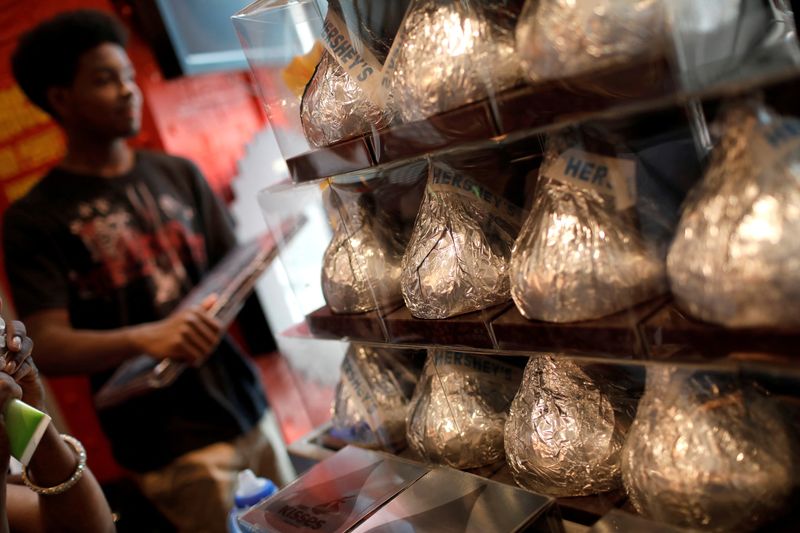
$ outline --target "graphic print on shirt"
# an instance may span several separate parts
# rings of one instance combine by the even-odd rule
[[[69,223],[71,233],[80,238],[92,258],[92,271],[80,273],[71,272],[70,277],[77,285],[82,298],[92,298],[108,289],[122,289],[134,281],[149,277],[155,289],[155,304],[159,306],[176,300],[183,296],[191,285],[184,266],[184,260],[201,265],[206,261],[204,236],[191,230],[195,212],[165,192],[157,200],[146,185],[142,183],[126,187],[127,204],[115,204],[105,198],[96,198],[78,205],[78,218]]]

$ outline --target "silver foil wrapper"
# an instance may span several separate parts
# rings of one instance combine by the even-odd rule
[[[491,358],[456,352],[430,350],[422,375],[409,405],[408,418],[407,440],[412,449],[429,461],[462,469],[481,467],[502,460],[504,456],[503,432],[509,406],[519,385],[521,374],[519,369]]]
[[[667,291],[664,263],[655,250],[645,244],[634,224],[615,208],[614,199],[603,193],[548,176],[548,167],[553,169],[562,151],[572,145],[568,136],[554,136],[549,140],[531,211],[514,245],[510,265],[511,295],[520,312],[527,318],[555,322],[566,322],[594,319],[623,310]]]
[[[408,359],[406,351],[352,344],[348,350],[341,367],[341,378],[336,388],[332,420],[332,434],[345,441],[365,447],[394,451],[402,448],[405,442],[407,406],[418,379],[418,373]]]
[[[467,3],[448,0],[415,0],[411,5],[394,44],[397,50],[390,53],[387,76],[390,105],[403,122],[414,121],[479,100],[520,83],[522,74],[514,48],[514,26],[517,16],[507,2],[482,0]]]
[[[336,313],[360,313],[399,303],[402,299],[400,284],[400,267],[403,245],[393,231],[393,225],[367,207],[360,205],[348,211],[345,221],[337,224],[332,240],[324,254],[321,280],[323,295],[330,309]]]
[[[439,187],[435,185],[440,163],[434,162],[432,174],[409,242],[402,260],[401,271],[401,288],[406,305],[414,317],[428,319],[440,319],[482,309],[507,301],[510,296],[508,273],[508,264],[514,239],[519,229],[517,220],[498,216],[492,210],[490,204],[455,187]],[[469,177],[456,171],[463,179],[462,183],[469,182]]]
[[[767,522],[780,512],[791,492],[797,470],[797,450],[786,424],[774,402],[752,385],[739,386],[721,381],[718,377],[694,373],[690,370],[650,367],[648,371],[647,387],[623,450],[622,465],[623,481],[633,504],[640,513],[657,520],[681,526],[713,531],[750,531]]]
[[[505,449],[507,460],[517,484],[534,491],[554,496],[580,496],[613,490],[621,486],[621,452],[627,431],[635,413],[635,403],[629,399],[628,392],[610,382],[594,379],[579,364],[558,356],[543,355],[532,357],[526,367],[522,384],[512,403],[508,420],[505,427]]]
[[[720,121],[721,139],[712,153],[709,167],[703,179],[689,194],[667,260],[670,284],[677,303],[695,317],[732,327],[781,326],[800,326],[800,222],[800,121],[780,118],[755,102],[740,102],[731,106]]]
[[[516,47],[524,69],[530,79],[534,81],[569,77],[586,72],[597,70],[663,51],[665,43],[665,11],[662,0],[527,0],[516,29]]]
[[[392,122],[392,114],[387,107],[373,103],[362,88],[341,66],[328,51],[325,51],[315,72],[304,93],[301,104],[300,117],[306,139],[312,146],[319,147],[325,146],[379,129],[387,127]]]
[[[0,316],[0,355],[5,357],[7,350],[7,346],[6,325],[4,319]]]

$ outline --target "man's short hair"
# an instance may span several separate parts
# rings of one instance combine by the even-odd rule
[[[70,86],[74,80],[80,58],[84,53],[104,43],[112,43],[125,47],[128,37],[127,30],[116,18],[105,12],[89,9],[64,12],[39,24],[21,36],[11,59],[13,74],[17,82],[30,100],[49,114],[55,116],[46,94],[51,87]]]

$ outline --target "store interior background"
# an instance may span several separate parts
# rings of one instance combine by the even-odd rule
[[[64,154],[64,140],[58,128],[47,116],[26,101],[13,79],[8,61],[20,34],[40,21],[66,10],[84,8],[107,10],[120,17],[132,31],[128,51],[137,71],[137,79],[144,96],[142,132],[132,141],[139,147],[164,151],[189,158],[201,168],[214,190],[225,200],[237,222],[237,233],[243,241],[267,229],[257,202],[257,191],[289,177],[248,70],[198,74],[166,80],[148,41],[138,30],[132,7],[137,0],[0,0],[0,205],[0,213],[38,181]],[[306,208],[307,223],[289,253],[283,253],[260,282],[257,289],[278,342],[280,353],[254,354],[286,443],[291,443],[329,419],[333,392],[346,346],[338,341],[293,338],[279,334],[303,320],[303,315],[325,304],[318,284],[291,286],[286,271],[308,270],[290,279],[318,279],[322,254],[332,235],[320,205],[311,205]],[[169,531],[168,527],[136,492],[125,471],[115,463],[94,415],[87,379],[80,377],[61,377],[47,380],[55,416],[62,429],[77,436],[87,448],[89,466],[106,490],[114,510],[120,514],[119,531]],[[14,317],[13,303],[8,297],[6,274],[0,270],[0,294],[4,303],[3,316]],[[799,101],[780,102],[779,109],[797,114]],[[230,0],[229,16],[249,1]],[[208,0],[182,0],[194,6],[215,3]],[[234,34],[233,26],[228,19],[220,21]],[[799,1],[790,1],[797,17]]]
[[[9,60],[20,34],[40,21],[69,9],[92,8],[112,12],[121,18],[132,31],[128,48],[144,98],[142,130],[132,143],[138,147],[164,151],[193,160],[204,173],[213,189],[226,201],[237,223],[237,234],[241,242],[267,229],[256,200],[258,191],[289,176],[247,70],[198,74],[170,79],[164,78],[153,49],[138,29],[131,2],[103,0],[16,1],[2,0],[0,13],[0,212],[30,189],[63,156],[65,145],[59,128],[44,114],[27,101],[12,77]],[[277,259],[259,283],[257,291],[278,341],[280,354],[254,354],[286,442],[292,442],[327,420],[344,347],[340,342],[295,340],[278,334],[304,318],[296,315],[299,309],[307,312],[325,304],[318,286],[290,287],[285,269],[309,269],[309,280],[319,275],[322,253],[331,235],[321,206],[311,206],[306,213],[308,220],[296,242],[306,243],[285,256],[293,258],[291,265]],[[87,446],[88,463],[122,516],[121,525],[134,532],[133,514],[144,520],[150,515],[132,506],[135,499],[126,473],[115,463],[94,415],[87,379],[80,377],[62,377],[47,379],[56,419]],[[0,290],[4,303],[3,316],[14,317],[13,303],[7,296],[7,279],[2,271]],[[230,14],[249,2],[231,1]],[[228,27],[233,35],[233,27],[227,19]]]

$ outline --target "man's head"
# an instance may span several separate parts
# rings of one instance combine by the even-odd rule
[[[22,36],[12,57],[12,67],[15,78],[29,99],[60,122],[68,132],[76,130],[103,139],[126,137],[136,133],[140,127],[141,93],[134,80],[135,73],[124,48],[127,41],[127,32],[115,18],[103,12],[90,10],[80,10],[63,13],[40,24]]]

